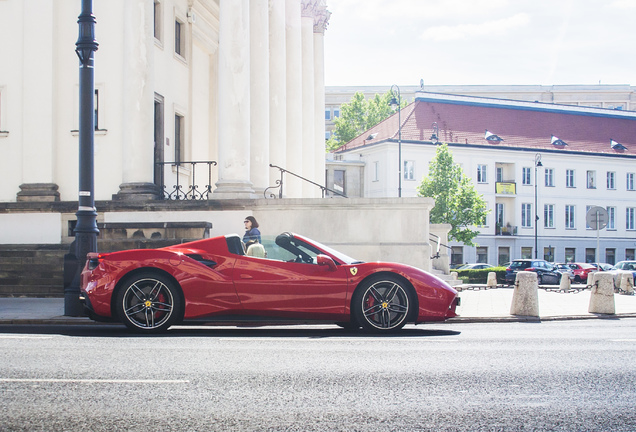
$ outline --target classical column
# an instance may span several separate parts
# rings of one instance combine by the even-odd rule
[[[269,0],[269,42],[270,46],[269,73],[270,99],[269,103],[270,119],[270,154],[269,158],[271,164],[284,168],[287,166],[286,147],[286,53],[285,24],[285,0]],[[270,169],[269,185],[273,187],[280,178],[278,170]]]
[[[249,0],[220,0],[218,93],[219,97],[219,119],[218,180],[213,195],[213,199],[256,198],[250,179],[250,37]]]
[[[123,126],[121,138],[122,148],[122,182],[119,192],[112,197],[119,200],[146,200],[159,198],[160,189],[154,182],[154,64],[153,3],[145,0],[127,0],[124,6],[122,20],[124,36],[123,57],[123,78],[124,84],[122,90],[122,110]]]
[[[53,111],[56,104],[54,97],[54,44],[56,40],[54,33],[54,2],[43,2],[35,0],[25,0],[15,5],[23,9],[24,22],[22,56],[23,98],[22,135],[23,139],[22,154],[22,183],[17,194],[17,201],[60,201],[58,185],[54,183],[55,145],[55,115]],[[11,62],[11,58],[3,61]]]
[[[302,175],[302,143],[303,137],[302,128],[303,124],[302,87],[302,61],[301,28],[301,5],[300,0],[286,0],[286,83],[287,102],[286,106],[287,128],[286,142],[287,148],[287,160],[284,168],[299,175]],[[293,198],[302,197],[302,181],[288,174],[285,178],[285,196]]]
[[[314,71],[314,42],[313,38],[314,16],[317,0],[302,0],[301,9],[301,32],[302,54],[302,172],[302,176],[310,180],[314,181],[315,177],[315,158],[314,112],[315,108],[314,97],[315,96],[314,89],[315,82]],[[319,196],[319,189],[314,185],[307,182],[303,182],[302,187],[302,196],[307,198]]]
[[[315,165],[314,169],[315,177],[315,182],[326,186],[325,169],[325,120],[324,116],[325,106],[324,60],[324,33],[326,29],[331,12],[328,11],[324,0],[320,0],[314,15],[313,39],[314,43],[314,77],[315,81],[314,88],[315,93],[314,102],[315,106],[314,113],[314,137]]]
[[[269,142],[270,138],[269,125],[269,44],[269,13],[268,0],[250,0],[250,74],[251,78],[250,107],[251,122],[250,127],[250,176],[255,191],[259,197],[263,197],[263,192],[269,185]]]

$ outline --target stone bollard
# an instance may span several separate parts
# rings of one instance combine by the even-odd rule
[[[621,279],[620,284],[621,294],[630,295],[634,295],[634,286],[633,275],[628,273],[625,273],[621,275]]]
[[[512,315],[532,316],[539,317],[538,288],[538,283],[537,274],[534,272],[522,271],[517,273],[516,277],[512,303],[510,313]]]
[[[562,276],[560,282],[560,290],[563,291],[569,291],[571,287],[571,282],[568,274],[562,274]]]
[[[588,313],[615,314],[614,286],[613,275],[603,272],[596,272],[594,275],[591,291]]]
[[[497,286],[497,282],[496,273],[494,272],[489,272],[488,275],[487,282],[486,286],[488,287],[486,288],[496,288]]]
[[[594,283],[594,276],[596,272],[591,272],[589,273],[588,273],[586,285],[588,286],[586,287],[591,287]]]

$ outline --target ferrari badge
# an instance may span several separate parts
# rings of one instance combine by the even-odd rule
[[[357,267],[352,267],[350,270],[351,274],[354,276],[356,275],[358,270]]]

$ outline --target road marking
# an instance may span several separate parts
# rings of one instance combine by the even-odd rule
[[[636,339],[612,339],[609,341],[616,342],[636,342]]]
[[[121,384],[119,383],[128,384],[180,384],[189,383],[189,380],[147,380],[139,379],[135,380],[127,379],[43,379],[31,379],[9,378],[0,378],[0,382],[4,382],[42,383],[84,383],[89,384],[96,383]]]
[[[54,337],[52,336],[38,336],[18,335],[0,335],[0,339],[51,339]]]

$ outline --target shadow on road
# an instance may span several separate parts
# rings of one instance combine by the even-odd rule
[[[248,327],[198,326],[176,326],[169,329],[166,333],[147,335],[132,332],[122,325],[91,325],[81,326],[59,325],[1,325],[0,334],[61,335],[79,337],[122,338],[190,338],[194,337],[235,338],[299,338],[312,339],[335,338],[404,338],[456,336],[462,333],[458,331],[409,326],[398,331],[387,334],[378,334],[359,331],[346,330],[336,326],[294,326],[286,327],[276,326]]]

